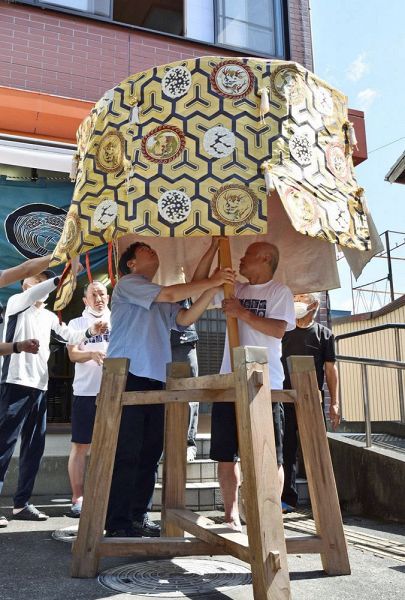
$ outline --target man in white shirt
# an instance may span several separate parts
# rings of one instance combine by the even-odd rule
[[[68,345],[68,351],[70,360],[75,363],[75,375],[73,383],[73,398],[71,419],[72,433],[72,446],[68,466],[69,475],[72,491],[72,505],[69,516],[80,518],[83,497],[84,479],[86,463],[86,457],[90,447],[94,425],[96,410],[96,397],[99,392],[102,378],[102,365],[107,351],[109,339],[109,330],[101,335],[93,336],[77,345]],[[88,328],[95,322],[100,319],[110,327],[110,311],[107,305],[109,300],[106,286],[98,281],[94,281],[85,287],[83,300],[85,307],[81,317],[76,318],[69,322],[69,328],[75,331],[81,331]]]
[[[247,279],[248,283],[237,282],[235,286],[235,297],[223,300],[222,305],[225,315],[238,318],[240,345],[266,347],[268,351],[269,376],[271,389],[283,389],[284,374],[281,359],[281,340],[285,331],[295,328],[295,317],[292,291],[284,285],[273,281],[273,276],[278,264],[279,254],[276,246],[262,241],[250,245],[240,263],[239,273]],[[238,442],[234,403],[214,403],[212,414],[210,459],[218,461],[218,477],[223,497],[225,513],[225,523],[234,530],[241,531],[241,525],[238,506],[238,489],[240,485],[240,474],[238,462]],[[283,476],[282,427],[281,408],[279,404],[273,404],[273,416],[278,468],[279,466],[280,494],[283,487]],[[218,240],[214,238],[210,247],[199,263],[193,279],[198,280],[207,276],[218,247]],[[231,373],[231,367],[228,336],[226,336],[221,373]]]
[[[39,343],[39,350],[37,354],[23,354],[15,353],[3,359],[1,377],[0,404],[0,492],[19,435],[21,434],[18,488],[14,498],[13,518],[17,520],[46,520],[47,516],[37,510],[29,501],[44,450],[46,425],[46,393],[48,382],[48,372],[49,346],[51,331],[63,341],[73,344],[80,343],[84,338],[104,332],[107,326],[101,322],[97,322],[87,331],[71,332],[65,324],[60,324],[55,314],[46,309],[44,303],[49,293],[57,287],[59,280],[51,271],[45,271],[37,275],[24,279],[22,286],[24,291],[11,297],[7,304],[3,334],[5,343],[15,343],[28,338],[38,339]]]

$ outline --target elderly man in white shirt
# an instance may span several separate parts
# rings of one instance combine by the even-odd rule
[[[45,445],[46,417],[46,393],[48,382],[48,372],[49,346],[51,331],[63,341],[72,344],[80,343],[84,339],[102,333],[107,329],[107,325],[98,320],[89,330],[77,332],[70,330],[64,323],[60,324],[56,315],[45,308],[45,302],[49,293],[57,287],[59,280],[51,271],[45,271],[37,275],[26,278],[23,282],[23,292],[15,295],[9,299],[6,310],[3,337],[4,342],[16,344],[21,340],[31,338],[39,341],[39,349],[37,354],[21,354],[17,351],[3,359],[1,378],[0,403],[0,492],[18,438],[21,433],[18,488],[14,498],[13,520],[46,520],[47,516],[39,511],[29,502]]]

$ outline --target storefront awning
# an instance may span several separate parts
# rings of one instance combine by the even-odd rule
[[[28,139],[4,139],[0,134],[0,164],[13,165],[59,172],[66,173],[70,172],[72,157],[75,151],[75,147],[62,147],[59,145],[44,142],[42,143],[38,140],[31,141]]]

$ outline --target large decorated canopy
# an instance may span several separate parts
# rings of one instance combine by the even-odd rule
[[[305,235],[316,241],[329,242],[360,251],[370,250],[369,226],[362,193],[356,182],[351,155],[356,142],[353,127],[348,120],[346,97],[297,63],[251,58],[202,57],[160,66],[132,76],[105,94],[79,128],[74,194],[62,235],[53,255],[53,264],[64,263],[75,256],[125,235],[182,238],[217,235],[241,236],[266,235],[283,247],[283,238],[299,252],[301,242],[306,249]],[[318,290],[336,287],[332,282],[321,280],[315,284]],[[290,275],[282,278],[297,290]],[[281,210],[288,217],[280,219]]]

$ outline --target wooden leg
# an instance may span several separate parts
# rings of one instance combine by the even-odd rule
[[[351,572],[334,475],[322,411],[313,357],[305,356],[292,356],[287,359],[292,383],[297,393],[297,398],[295,404],[298,427],[308,483],[311,502],[317,533],[323,540],[323,550],[321,557],[324,570],[331,575],[347,575]]]
[[[122,409],[121,400],[121,394],[125,390],[129,361],[125,359],[105,359],[103,367],[103,376],[100,391],[97,400],[97,407],[90,460],[85,482],[84,497],[77,539],[73,547],[73,555],[71,571],[72,577],[91,578],[97,574],[99,559],[98,547],[102,539],[107,509]]]
[[[238,348],[234,350],[236,406],[240,455],[244,477],[243,481],[246,519],[255,600],[287,600],[291,598],[286,548],[282,515],[277,462],[273,428],[272,407],[267,365],[267,351],[263,348]],[[257,381],[262,379],[254,376],[257,370],[263,373],[262,385],[257,387]]]
[[[162,493],[162,532],[163,536],[179,537],[184,535],[184,529],[166,519],[166,510],[172,508],[185,509],[186,467],[187,437],[189,408],[188,403],[167,403],[165,411],[165,438]],[[173,378],[191,377],[191,369],[188,363],[173,363],[168,366],[167,376]],[[190,400],[192,396],[192,390],[190,390]]]

